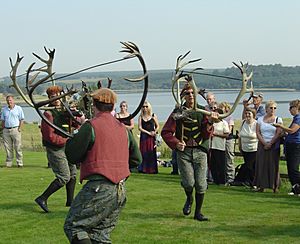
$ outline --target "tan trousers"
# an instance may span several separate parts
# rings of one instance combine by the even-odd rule
[[[16,162],[18,166],[22,167],[23,165],[23,155],[21,149],[21,132],[18,131],[18,127],[14,128],[12,128],[10,129],[4,128],[3,131],[3,138],[4,146],[6,153],[6,166],[11,168],[14,156],[14,150],[15,148],[16,156]]]

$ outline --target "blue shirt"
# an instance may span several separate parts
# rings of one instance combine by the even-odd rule
[[[265,115],[266,114],[264,106],[262,104],[257,108],[256,113],[256,120],[260,117]]]
[[[16,105],[11,109],[7,106],[6,105],[3,109],[2,107],[1,118],[1,120],[5,122],[4,127],[8,128],[13,127],[18,127],[20,123],[21,120],[24,120],[24,115],[23,111],[21,107],[17,105]]]
[[[291,134],[288,134],[286,137],[285,142],[288,143],[293,143],[300,144],[300,129],[298,129],[295,133]],[[299,113],[293,117],[293,120],[290,126],[290,128],[292,124],[295,124],[300,125],[300,113]]]

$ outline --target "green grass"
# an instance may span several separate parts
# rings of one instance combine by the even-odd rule
[[[288,196],[289,183],[284,180],[279,194],[273,194],[271,190],[264,193],[255,193],[244,187],[227,187],[210,185],[204,201],[203,213],[210,218],[210,222],[202,223],[193,220],[191,216],[186,217],[182,215],[182,207],[185,200],[183,191],[180,186],[179,176],[170,175],[171,168],[160,167],[158,175],[132,174],[127,183],[127,193],[128,201],[120,216],[120,220],[112,234],[113,243],[262,243],[298,243],[300,232],[299,226],[300,220],[300,197]],[[45,152],[38,152],[24,151],[24,169],[0,167],[0,177],[1,181],[0,190],[0,243],[68,243],[63,231],[64,220],[68,210],[65,206],[65,190],[61,189],[49,198],[48,205],[51,212],[45,215],[33,200],[41,193],[54,177],[51,169],[46,168],[47,162]],[[4,152],[0,151],[0,160],[4,163]],[[77,183],[76,192],[83,186]]]

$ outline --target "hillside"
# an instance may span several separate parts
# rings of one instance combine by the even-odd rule
[[[250,70],[253,70],[253,84],[255,88],[279,88],[300,90],[300,66],[292,67],[286,67],[279,64],[273,65],[266,65],[250,66]],[[122,77],[128,77],[132,78],[141,76],[143,72],[137,71],[115,71],[111,72],[88,72],[82,73],[57,81],[57,84],[66,85],[69,87],[73,85],[76,87],[80,87],[82,79],[91,86],[96,86],[97,80],[102,80],[103,86],[107,85],[107,77],[113,78],[112,89],[119,90],[137,90],[142,88],[143,84],[140,82],[136,83],[125,81]],[[238,69],[234,67],[224,69],[206,70],[200,71],[207,75],[199,74],[195,74],[194,76],[196,83],[199,88],[212,89],[230,89],[239,88],[241,84],[240,81],[209,76],[209,74],[214,75],[232,77],[239,79],[241,77]],[[171,81],[173,74],[173,70],[149,70],[149,89],[170,89],[171,85]],[[14,93],[14,89],[7,86],[12,83],[9,78],[5,77],[0,83],[0,92],[5,93]],[[19,82],[23,88],[24,86],[24,76],[19,78]],[[37,93],[41,94],[45,91],[45,87],[39,87]],[[63,74],[57,74],[56,78],[65,75]]]

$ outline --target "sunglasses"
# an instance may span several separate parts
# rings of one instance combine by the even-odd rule
[[[185,92],[185,95],[193,95],[193,92]]]
[[[122,105],[119,107],[126,107],[126,105]]]
[[[277,109],[277,107],[268,107],[271,109]]]
[[[291,109],[295,107],[296,106],[290,106],[289,109]]]
[[[148,108],[148,106],[143,106],[143,108]]]
[[[217,109],[217,107],[210,107],[211,110],[213,110]]]

